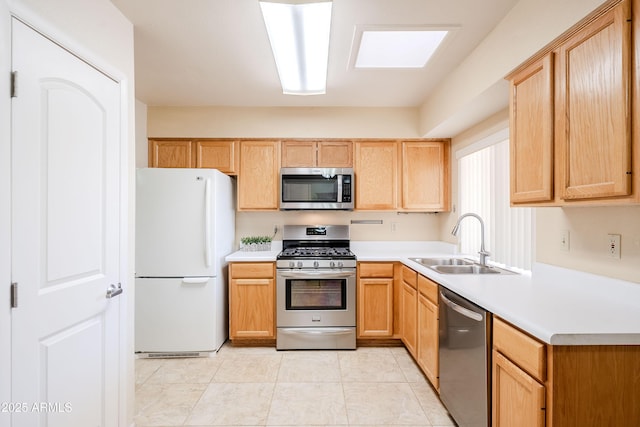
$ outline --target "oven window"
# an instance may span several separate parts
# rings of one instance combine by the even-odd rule
[[[284,175],[282,181],[282,202],[337,202],[338,196],[338,181],[337,176],[329,178],[324,178],[318,175]]]
[[[286,282],[286,310],[323,310],[346,309],[346,279],[288,279]]]

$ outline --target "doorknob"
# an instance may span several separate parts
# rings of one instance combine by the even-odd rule
[[[123,292],[123,290],[120,283],[118,283],[117,288],[115,284],[110,284],[107,290],[106,294],[106,298],[109,299],[119,295]]]

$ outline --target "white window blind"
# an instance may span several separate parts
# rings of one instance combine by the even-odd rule
[[[470,212],[480,215],[485,223],[486,249],[491,253],[490,260],[511,267],[527,270],[531,270],[532,256],[532,208],[511,208],[509,202],[509,140],[504,140],[474,152],[460,156],[458,160],[459,182],[459,215]],[[480,247],[480,226],[478,221],[472,218],[466,218],[462,221],[459,235],[461,253],[476,255]]]

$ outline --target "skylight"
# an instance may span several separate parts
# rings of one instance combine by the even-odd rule
[[[448,30],[363,30],[358,53],[354,66],[358,68],[423,68],[447,35]]]

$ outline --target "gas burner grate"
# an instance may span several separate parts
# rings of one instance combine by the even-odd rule
[[[314,257],[337,258],[353,258],[356,256],[347,248],[319,247],[297,247],[293,248],[288,248],[283,250],[280,255],[282,257],[303,258]]]

